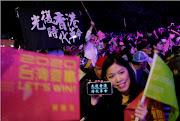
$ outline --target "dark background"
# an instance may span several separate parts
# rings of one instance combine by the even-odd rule
[[[123,17],[126,21],[126,31],[131,32],[136,32],[137,30],[141,30],[151,32],[159,27],[167,27],[173,21],[175,25],[180,23],[180,18],[179,11],[180,1],[171,1],[173,2],[167,1],[83,1],[84,4],[92,19],[95,23],[96,30],[101,30],[104,32],[117,32],[124,31],[124,23]],[[23,38],[20,24],[19,20],[16,16],[15,9],[17,6],[21,8],[32,8],[47,9],[49,8],[67,10],[75,9],[81,11],[82,15],[81,15],[84,27],[85,33],[89,29],[90,25],[90,20],[81,3],[81,1],[1,1],[1,34],[8,34],[14,38],[19,40],[19,41],[23,42]],[[96,32],[93,30],[94,34]]]

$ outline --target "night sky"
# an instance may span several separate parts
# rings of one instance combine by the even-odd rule
[[[146,2],[140,1],[98,1],[99,2],[93,1],[83,1],[83,2],[87,9],[92,19],[95,23],[96,30],[101,30],[104,32],[119,32],[124,30],[123,18],[125,18],[127,27],[125,28],[129,32],[134,32],[138,30],[144,30],[152,32],[153,29],[158,29],[156,28],[161,26],[166,27],[172,22],[176,24],[180,23],[179,9],[180,3],[179,1],[170,2],[164,1],[144,1]],[[85,32],[89,28],[90,24],[90,20],[81,3],[81,1],[53,1],[55,2],[49,1],[1,1],[1,32],[2,34],[6,33],[12,36],[16,39],[22,39],[21,28],[19,20],[16,16],[15,9],[17,6],[21,8],[23,7],[26,8],[52,9],[60,9],[65,10],[70,9],[68,10],[75,9],[81,11],[84,28]]]

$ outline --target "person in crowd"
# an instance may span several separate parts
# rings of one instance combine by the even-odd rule
[[[91,80],[93,83],[96,80],[101,80],[102,67],[103,63],[107,57],[108,56],[104,56],[104,57],[99,58],[97,62],[96,63],[95,67],[92,68],[90,72],[87,73],[80,81],[80,96],[81,112],[81,118],[86,117],[88,117],[88,108],[90,104],[90,96],[87,95],[87,91],[86,87],[87,83]]]
[[[173,48],[175,49],[172,54],[168,56],[165,61],[167,65],[168,65],[171,70],[173,74],[175,86],[175,88],[177,99],[179,105],[180,103],[180,95],[179,97],[180,93],[179,93],[180,91],[178,86],[179,86],[178,82],[179,84],[180,74],[180,48]],[[170,106],[166,104],[163,103],[163,109],[165,116],[166,121],[168,121],[169,116],[170,112]],[[177,120],[178,121],[180,120],[180,115]]]
[[[95,47],[95,42],[97,37],[93,34],[92,33],[93,26],[95,25],[93,21],[91,21],[91,25],[89,29],[86,34],[85,38],[86,42],[84,49],[84,56],[87,58],[92,60],[92,64],[95,68],[95,63],[97,62],[98,58],[98,51],[96,45]]]
[[[161,27],[158,27],[157,31],[155,30],[154,29],[152,38],[154,39],[158,39],[162,38],[163,33],[165,32],[165,28]]]
[[[175,44],[173,45],[177,46],[180,46],[180,37],[177,37],[175,40]]]
[[[102,49],[98,51],[98,58],[103,57],[104,57],[107,51],[108,47],[107,43],[109,43],[107,41],[109,40],[105,38],[102,40],[103,44]]]
[[[137,49],[134,43],[130,42],[126,44],[126,48],[124,48],[122,52],[120,54],[121,57],[124,58],[125,61],[131,61],[132,60],[132,56],[137,50]]]
[[[104,62],[102,68],[102,80],[106,80],[111,82],[113,86],[113,94],[111,95],[105,95],[91,96],[91,105],[89,108],[89,114],[87,118],[87,121],[101,121],[99,120],[106,121],[113,121],[117,120],[124,121],[124,110],[139,94],[142,90],[138,85],[133,77],[132,71],[131,70],[127,62],[122,59],[121,57],[117,56],[115,57],[108,57]],[[148,112],[147,108],[144,103],[140,103],[137,107],[135,111],[135,116],[139,118],[140,118],[141,121],[145,121],[146,116]]]
[[[70,55],[71,50],[71,46],[64,46],[63,49],[64,55]]]
[[[129,64],[132,70],[133,70],[133,74],[136,81],[139,85],[140,87],[145,88],[145,87],[149,73],[150,70],[148,68],[147,70],[148,62],[151,63],[152,63],[152,58],[149,57],[145,52],[141,51],[138,51],[134,53],[133,56],[132,62],[129,62]]]
[[[107,45],[107,50],[105,54],[105,56],[109,56],[108,57],[112,56],[116,56],[116,47],[115,49],[112,43]]]
[[[71,47],[70,55],[74,56],[78,55],[79,51],[77,46],[73,45]]]
[[[152,48],[150,47],[150,43],[149,43],[146,41],[142,41],[138,44],[137,45],[137,49],[138,51],[142,51],[146,53],[146,54],[150,56],[152,53]]]
[[[178,86],[179,86],[178,82],[179,84],[180,74],[180,48],[175,48],[174,52],[165,60],[166,64],[168,65],[171,70],[173,74],[175,84],[175,88],[178,102],[179,105],[180,103],[180,90]],[[180,117],[178,118],[179,120],[180,118]],[[177,121],[179,121],[178,119]]]
[[[174,43],[175,35],[173,32],[168,31],[168,37],[166,38],[168,38],[166,43],[164,44],[163,49],[163,54],[165,57],[163,58],[167,58],[170,54],[171,55],[172,52],[173,54],[172,48],[174,47]]]
[[[164,55],[162,54],[164,50],[163,49],[163,44],[161,40],[162,39],[153,39],[151,43],[152,53],[151,57],[152,55],[153,57],[154,53],[157,53],[164,61]]]

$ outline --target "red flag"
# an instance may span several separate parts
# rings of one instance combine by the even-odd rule
[[[158,120],[165,121],[165,118],[163,110],[162,103],[149,98],[146,98],[145,102],[145,106],[146,105],[148,109],[148,113],[146,117],[146,120],[149,121],[157,120],[158,121]],[[134,121],[135,119],[135,110],[139,101],[141,100],[143,94],[143,90],[138,96],[139,97],[134,98],[136,99],[132,101],[134,102],[132,102],[125,108],[124,113],[124,121]]]

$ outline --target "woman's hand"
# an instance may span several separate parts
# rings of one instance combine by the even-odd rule
[[[146,116],[148,112],[147,108],[145,104],[140,102],[135,110],[135,116],[139,118],[140,120],[141,121],[145,121],[146,120]]]
[[[103,96],[101,95],[92,95],[91,98],[91,103],[92,105],[96,105],[99,101],[99,99]],[[95,82],[103,82],[103,80],[95,80]]]
[[[91,98],[91,103],[92,105],[96,105],[99,101],[99,99],[103,96],[101,95],[92,95]]]

